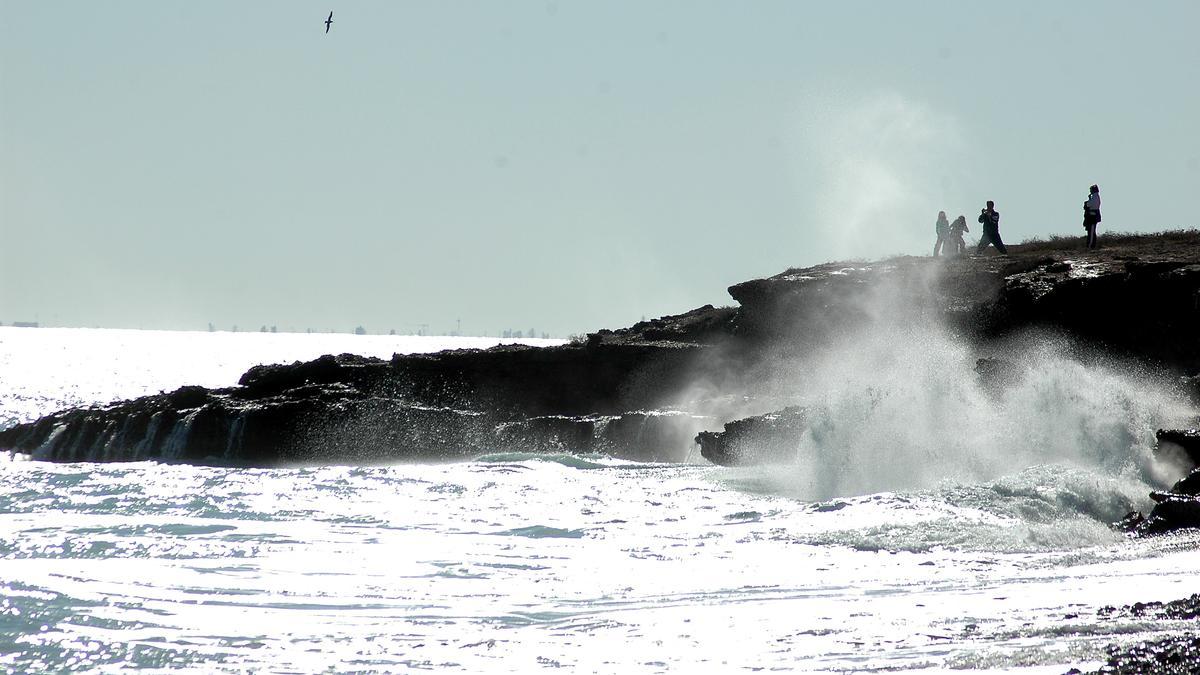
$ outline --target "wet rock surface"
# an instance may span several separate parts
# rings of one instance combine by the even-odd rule
[[[582,417],[550,416],[534,417],[500,424],[496,429],[494,444],[499,450],[517,452],[552,452],[599,453],[624,459],[652,462],[682,462],[690,459],[693,436],[700,429],[713,423],[709,418],[676,411],[638,411],[615,416],[586,416]]]
[[[724,465],[775,464],[795,462],[801,439],[807,428],[807,416],[804,408],[793,406],[774,412],[733,421],[724,425],[723,432],[705,431],[695,436],[703,457],[716,464]]]
[[[1137,237],[1092,252],[1069,246],[1012,246],[1012,255],[939,259],[904,257],[877,262],[829,263],[730,286],[737,307],[705,307],[616,330],[600,330],[577,343],[547,348],[512,346],[393,357],[387,360],[332,354],[306,363],[257,367],[245,373],[237,387],[213,390],[196,387],[106,406],[60,412],[0,431],[0,448],[54,461],[126,461],[144,459],[262,465],[448,458],[519,448],[541,452],[571,447],[654,461],[677,461],[689,457],[699,431],[705,456],[718,462],[787,461],[789,442],[804,426],[799,412],[738,421],[711,415],[711,400],[723,396],[750,396],[779,377],[778,361],[832,343],[878,319],[874,307],[901,308],[896,321],[941,322],[983,348],[991,340],[1029,327],[1050,328],[1112,352],[1187,374],[1200,368],[1200,233]],[[1001,388],[1020,372],[1002,360],[982,360],[978,368],[980,378]],[[1194,460],[1200,456],[1200,435],[1165,438]],[[1190,518],[1191,507],[1170,498],[1159,504],[1177,520]]]
[[[1162,639],[1141,641],[1131,645],[1112,645],[1107,650],[1108,655],[1107,662],[1098,669],[1089,672],[1093,674],[1195,673],[1200,672],[1200,634],[1188,632]],[[1100,617],[1109,618],[1120,617],[1130,619],[1161,621],[1194,621],[1200,617],[1200,593],[1180,600],[1165,602],[1136,603],[1119,608],[1111,606],[1101,608],[1098,613]],[[1073,669],[1067,673],[1080,674],[1081,670]]]
[[[1193,496],[1181,495],[1170,493],[1151,493],[1157,503],[1149,513],[1133,527],[1132,532],[1140,536],[1159,534],[1185,529],[1200,527],[1200,500]]]
[[[1089,675],[1143,675],[1150,674],[1193,675],[1200,672],[1200,635],[1193,633],[1188,633],[1158,640],[1146,641],[1127,647],[1113,646],[1108,649],[1108,661],[1100,668],[1094,671],[1089,671]],[[1067,673],[1078,675],[1084,671],[1073,669]]]
[[[1200,331],[1200,252],[1195,241],[1147,237],[1113,249],[1096,251],[1029,250],[1013,246],[1013,255],[936,259],[905,257],[873,263],[835,263],[784,272],[776,276],[733,285],[728,292],[742,305],[733,323],[742,334],[779,338],[801,336],[800,349],[871,318],[870,309],[884,303],[906,307],[913,321],[940,321],[977,338],[995,337],[1037,325],[1063,331],[1102,345],[1111,352],[1167,363],[1183,372],[1200,372],[1200,341],[1188,338]]]
[[[1171,489],[1171,492],[1181,495],[1196,496],[1200,495],[1200,470],[1193,470],[1189,475],[1177,481]]]
[[[1156,433],[1158,444],[1154,453],[1171,464],[1183,465],[1192,467],[1190,473],[1175,483],[1169,491],[1149,493],[1155,505],[1149,513],[1144,515],[1139,512],[1131,513],[1113,526],[1136,536],[1156,535],[1191,528],[1200,528],[1200,462],[1196,461],[1200,453],[1200,430],[1194,429],[1160,430]]]
[[[1158,444],[1157,453],[1181,461],[1186,461],[1194,465],[1200,466],[1200,429],[1186,429],[1164,430],[1160,429],[1155,433]]]
[[[1103,608],[1098,612],[1102,616],[1124,615],[1135,617],[1171,620],[1190,620],[1200,618],[1200,594],[1193,594],[1187,598],[1163,603],[1163,602],[1136,603],[1120,608],[1109,606]]]

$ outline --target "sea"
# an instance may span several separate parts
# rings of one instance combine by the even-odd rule
[[[1133,540],[1108,526],[1131,509],[1149,509],[1147,493],[1183,475],[1152,456],[1154,429],[1194,422],[1196,410],[1166,376],[1083,355],[1045,339],[1022,347],[1023,379],[1002,393],[982,387],[971,371],[976,354],[949,339],[926,335],[905,350],[889,335],[890,350],[858,350],[797,371],[794,399],[817,411],[793,464],[722,468],[698,456],[673,464],[637,463],[594,454],[496,453],[455,462],[242,469],[155,463],[53,464],[7,454],[0,457],[0,672],[396,673],[413,672],[536,673],[941,672],[967,670],[1053,674],[1102,664],[1106,646],[1176,635],[1194,625],[1134,617],[1105,607],[1183,598],[1200,591],[1196,532]],[[248,367],[347,352],[377,357],[499,344],[495,338],[196,332],[0,327],[0,427],[69,407],[106,403],[189,385],[231,386]]]

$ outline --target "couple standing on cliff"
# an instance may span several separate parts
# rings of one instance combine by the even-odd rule
[[[963,232],[969,232],[964,215],[960,215],[953,223],[949,223],[945,212],[940,210],[935,228],[937,238],[933,255],[937,257],[945,244],[945,255],[963,255],[966,251],[966,244],[963,237]]]
[[[934,229],[937,235],[933,256],[937,257],[946,244],[946,255],[965,255],[967,247],[962,233],[969,232],[966,222],[965,216],[961,215],[952,223],[948,223],[946,213],[942,210],[938,215],[938,219]],[[988,200],[977,221],[983,225],[983,235],[976,249],[976,254],[981,253],[989,244],[993,244],[1003,254],[1007,254],[1007,250],[999,234],[999,214],[994,208],[994,203]]]
[[[946,212],[940,211],[935,228],[937,238],[933,254],[935,258],[947,243],[947,254],[963,255],[966,247],[962,234],[968,230],[964,216],[960,215],[952,224],[947,222]],[[982,254],[989,244],[994,245],[1001,254],[1007,255],[1007,249],[999,235],[999,213],[995,210],[993,201],[988,200],[977,221],[983,225],[983,234],[976,248],[976,254]],[[1094,184],[1089,187],[1089,196],[1084,205],[1084,216],[1083,225],[1087,233],[1086,247],[1090,249],[1096,248],[1097,242],[1096,228],[1101,220],[1100,206],[1101,202],[1098,186]]]

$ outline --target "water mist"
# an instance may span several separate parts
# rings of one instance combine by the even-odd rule
[[[795,463],[769,470],[770,491],[809,500],[931,488],[947,481],[962,483],[990,481],[1037,466],[1070,467],[1122,482],[1131,502],[1144,501],[1146,492],[1178,478],[1177,468],[1159,464],[1152,455],[1155,429],[1183,425],[1191,414],[1191,404],[1171,379],[1134,364],[1115,360],[1069,337],[1030,331],[985,343],[943,324],[938,296],[945,263],[933,260],[916,266],[908,275],[880,274],[865,293],[860,286],[842,301],[847,311],[866,318],[793,362],[776,364],[777,381],[762,387],[807,410],[807,428],[796,448]],[[985,381],[975,369],[981,357],[1000,359],[1005,382]]]

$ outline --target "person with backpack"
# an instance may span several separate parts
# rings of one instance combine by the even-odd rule
[[[995,246],[1001,254],[1007,255],[1007,250],[999,235],[999,219],[1000,215],[994,208],[994,201],[988,200],[977,221],[983,225],[983,235],[977,247],[976,253],[981,255],[989,243]]]
[[[950,247],[957,256],[965,255],[967,248],[963,234],[969,230],[964,216],[960,214],[950,225]]]
[[[1091,249],[1096,248],[1097,242],[1097,236],[1096,232],[1097,226],[1101,221],[1101,214],[1100,210],[1101,202],[1098,185],[1092,184],[1090,188],[1089,196],[1083,205],[1084,211],[1083,226],[1087,233],[1086,242],[1086,248]]]
[[[944,245],[948,242],[950,229],[946,214],[943,210],[939,212],[935,226],[935,232],[937,237],[933,253],[934,258],[938,256]]]

